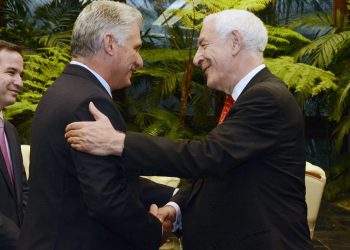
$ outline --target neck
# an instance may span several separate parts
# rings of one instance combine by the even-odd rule
[[[241,79],[242,79],[251,71],[260,65],[264,63],[264,60],[262,55],[258,55],[249,51],[244,51],[244,53],[241,53],[236,59],[236,63],[233,72],[232,78],[233,78],[231,87],[229,85],[229,89],[224,92],[227,94],[232,94],[234,88],[238,83]]]
[[[77,56],[72,58],[73,60],[81,63],[85,65],[97,73],[104,79],[105,79],[110,86],[109,81],[110,78],[109,73],[106,66],[106,61],[101,58],[101,55],[97,55],[99,54],[89,57],[85,57]]]

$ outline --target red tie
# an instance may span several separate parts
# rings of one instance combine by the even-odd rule
[[[231,95],[227,95],[226,98],[225,103],[222,110],[219,121],[218,120],[218,125],[219,125],[223,122],[227,115],[230,110],[234,104],[234,101]]]
[[[4,122],[2,118],[0,118],[0,145],[2,154],[5,161],[5,162],[7,169],[12,185],[13,185],[13,175],[10,161],[9,156],[8,150],[7,148],[5,135],[4,126]]]

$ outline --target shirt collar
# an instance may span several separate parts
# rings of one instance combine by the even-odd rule
[[[109,94],[112,98],[111,89],[108,83],[96,72],[84,64],[80,62],[72,60],[70,63],[71,64],[78,65],[82,67],[83,67],[91,72],[99,81]]]
[[[266,67],[265,64],[262,64],[252,70],[240,80],[234,88],[232,94],[232,99],[236,101],[244,89],[254,76],[264,68]]]

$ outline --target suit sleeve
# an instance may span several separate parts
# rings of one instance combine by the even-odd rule
[[[101,157],[83,153],[71,149],[71,153],[73,158],[84,201],[85,201],[89,214],[112,231],[125,239],[135,246],[135,249],[156,249],[159,247],[162,233],[162,226],[158,219],[149,213],[135,194],[135,189],[131,187],[124,168],[123,161],[120,157],[110,156]],[[96,99],[92,99],[81,104],[75,112],[76,121],[89,120],[93,120],[88,111],[88,105],[89,101],[93,101],[97,108],[109,117],[116,129],[120,129],[120,125],[123,121],[115,106],[110,102],[102,98]]]
[[[0,248],[6,250],[15,250],[18,239],[19,238],[20,230],[16,224],[16,223],[2,213],[0,211]]]
[[[23,164],[23,159],[21,149],[21,147],[19,147],[20,157],[20,166],[22,181],[22,215],[24,216],[27,206],[28,197],[29,193],[29,187],[26,175],[25,168]]]
[[[187,184],[179,189],[179,190],[171,199],[171,201],[177,203],[180,208],[182,212],[185,211],[187,202],[189,201],[190,197],[190,195],[193,189],[196,182],[194,181],[191,183]]]
[[[278,143],[279,135],[283,126],[283,115],[280,113],[278,101],[269,91],[263,88],[255,88],[255,90],[247,93],[241,97],[229,114],[225,121],[210,132],[202,141],[192,140],[183,140],[175,142],[163,137],[153,137],[145,135],[139,133],[129,132],[126,135],[123,155],[125,159],[128,169],[135,171],[142,171],[143,174],[152,175],[176,176],[184,178],[199,178],[222,174],[227,172],[240,165],[253,157],[258,157],[273,149]]]
[[[23,165],[23,169],[22,186],[22,194],[23,198],[22,202],[23,206],[23,214],[25,214],[27,206],[28,197],[29,193],[29,187],[26,177],[26,175],[25,170]]]
[[[142,202],[147,209],[149,208],[151,204],[155,204],[159,207],[163,206],[172,198],[175,188],[165,185],[154,182],[145,178],[139,177],[139,191]]]

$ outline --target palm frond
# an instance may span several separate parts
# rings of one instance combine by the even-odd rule
[[[350,47],[350,31],[344,31],[344,32],[323,36],[317,39],[313,42],[306,46],[301,49],[296,55],[297,60],[300,62],[315,66],[323,69],[327,69],[333,64],[334,64],[343,57],[343,53],[347,51]]]
[[[336,28],[333,27],[332,20],[332,14],[330,13],[325,13],[321,12],[319,13],[315,13],[304,15],[301,16],[290,21],[287,25],[287,27],[291,29],[296,30],[302,34],[313,39],[329,34],[332,34],[336,32]]]
[[[348,109],[350,105],[350,76],[349,74],[349,78],[340,82],[339,87],[339,88],[332,96],[332,111],[329,117],[330,120],[335,120],[333,121],[339,122],[342,117],[346,112]]]
[[[167,111],[162,109],[153,109],[153,110],[145,114],[153,119],[153,122],[148,126],[143,129],[143,132],[150,135],[157,136],[163,135],[173,139],[188,138],[192,132],[182,127],[178,116],[172,112]]]
[[[69,48],[69,46],[71,38],[71,32],[70,30],[68,31],[56,32],[56,33],[44,35],[41,36],[37,38],[39,44],[43,46],[41,47],[58,47]]]
[[[350,117],[348,114],[347,116],[343,116],[341,120],[340,120],[335,128],[332,133],[332,135],[335,139],[336,143],[336,147],[339,152],[342,147],[344,139],[348,134],[349,136],[350,126]]]

